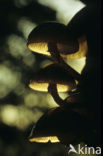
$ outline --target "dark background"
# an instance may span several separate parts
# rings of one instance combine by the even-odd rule
[[[0,156],[49,156],[63,156],[67,155],[67,151],[66,151],[64,146],[59,144],[43,144],[31,143],[27,140],[30,133],[32,125],[35,123],[46,110],[56,105],[52,99],[47,93],[43,93],[35,92],[29,89],[28,86],[29,81],[33,74],[35,72],[42,66],[47,63],[51,62],[51,59],[45,56],[42,56],[29,51],[26,46],[27,42],[27,37],[33,28],[37,25],[43,22],[48,21],[58,21],[56,16],[57,10],[46,6],[40,3],[36,0],[0,0]],[[68,24],[69,18],[67,22]]]

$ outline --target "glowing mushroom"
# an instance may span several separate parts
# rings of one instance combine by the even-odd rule
[[[64,25],[59,23],[53,22],[46,22],[48,23],[44,23],[38,26],[34,29],[33,30],[30,34],[28,38],[28,48],[33,51],[36,52],[47,55],[50,55],[50,52],[51,50],[49,46],[49,43],[54,43],[56,45],[57,49],[57,50],[60,54],[64,54],[65,55],[77,52],[79,48],[78,41],[74,38],[73,38],[72,34],[69,33],[67,27]]]
[[[88,120],[83,116],[82,116],[76,112],[71,110],[67,110],[60,107],[56,107],[51,109],[42,116],[38,121],[34,129],[33,129],[29,139],[30,142],[46,143],[49,142],[56,143],[60,142],[66,145],[73,144],[75,144],[81,141],[85,141],[84,140],[86,133],[88,133],[88,130],[90,131],[90,128],[88,129],[89,123],[88,125]]]
[[[47,22],[49,23],[44,23],[36,27],[30,34],[28,38],[28,48],[33,51],[36,52],[47,55],[50,55],[51,51],[50,53],[51,50],[49,46],[49,43],[53,43],[56,44],[57,50],[61,55],[62,56],[71,59],[78,59],[84,57],[86,54],[88,49],[86,37],[84,36],[80,37],[77,39],[73,37],[73,32],[66,28],[68,27],[64,25],[59,23],[53,22]]]
[[[76,88],[76,83],[74,78],[62,67],[57,64],[51,64],[43,68],[38,72],[35,74],[31,81],[29,85],[29,87],[37,91],[42,91],[46,92],[49,91],[49,92],[53,97],[55,101],[59,104],[60,104],[64,101],[59,97],[58,92],[67,92],[72,90]]]
[[[33,51],[36,52],[47,55],[51,55],[54,61],[57,63],[61,64],[72,76],[78,80],[80,79],[80,74],[75,71],[68,65],[65,62],[62,58],[61,56],[65,56],[69,54],[73,54],[79,50],[79,44],[78,42],[68,30],[66,26],[62,24],[54,22],[47,22],[49,23],[45,23],[38,26],[31,32],[28,38],[28,48]]]

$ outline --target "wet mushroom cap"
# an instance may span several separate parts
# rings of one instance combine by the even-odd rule
[[[67,26],[64,25],[59,23],[53,22],[47,22],[49,23],[44,23],[36,27],[30,34],[28,38],[28,42],[27,44],[29,49],[35,52],[42,53],[40,54],[50,55],[50,47],[48,47],[48,43],[52,43],[56,44],[57,50],[57,51],[61,53],[59,54],[63,54],[65,55],[74,53],[78,51],[79,47],[79,45],[77,39],[74,38],[72,34],[70,34],[69,30],[68,32]]]
[[[47,92],[48,90],[49,83],[57,84],[57,88],[59,92],[66,92],[68,91],[76,88],[76,83],[73,77],[69,74],[68,73],[64,68],[56,64],[51,64],[43,68],[38,72],[34,75],[29,85],[29,87],[33,89],[34,90],[40,91],[44,91]]]
[[[84,137],[84,133],[86,133],[88,128],[88,120],[87,120],[83,117],[77,113],[70,110],[63,109],[59,107],[55,108],[54,108],[45,113],[38,121],[35,128],[34,129],[29,139],[29,141],[34,142],[45,143],[49,141],[54,142],[60,142],[64,144],[68,144],[73,142],[74,139],[79,138],[80,138],[79,140]]]

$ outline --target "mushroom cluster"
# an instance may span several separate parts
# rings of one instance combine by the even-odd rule
[[[50,93],[53,98],[58,105],[58,107],[48,110],[38,121],[36,125],[32,130],[29,140],[32,142],[46,143],[50,141],[52,143],[56,142],[60,142],[68,146],[70,143],[74,144],[82,142],[87,142],[88,135],[93,135],[93,130],[91,122],[88,117],[88,111],[83,103],[83,99],[80,90],[79,85],[78,85],[81,80],[82,76],[65,62],[63,58],[67,58],[69,60],[73,59],[75,60],[83,57],[87,55],[88,49],[87,41],[85,34],[78,36],[73,33],[71,28],[72,28],[71,24],[67,26],[60,23],[52,22],[48,22],[42,24],[38,26],[29,34],[28,41],[27,45],[30,50],[36,53],[39,53],[43,55],[47,55],[51,57],[53,61],[53,63],[46,66],[41,69],[34,75],[30,81],[29,87],[34,90],[39,91],[46,92]],[[68,92],[68,97],[64,100],[59,96],[59,92]]]

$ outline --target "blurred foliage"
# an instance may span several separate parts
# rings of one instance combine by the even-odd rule
[[[28,138],[31,130],[32,124],[36,123],[42,114],[49,108],[53,107],[57,105],[49,94],[45,93],[35,92],[28,88],[28,84],[32,76],[39,68],[48,63],[51,62],[50,58],[42,56],[38,54],[35,54],[29,51],[27,47],[27,38],[32,29],[36,27],[39,24],[46,21],[58,21],[67,24],[77,11],[84,7],[84,4],[78,1],[72,0],[20,0],[0,0],[0,155],[3,156],[34,156],[32,155],[39,156],[55,156],[59,155],[60,156],[67,155],[67,152],[63,146],[59,144],[45,144],[29,143]],[[74,61],[74,65],[78,66],[78,70],[81,65],[77,60],[77,65]],[[82,59],[82,68],[84,65],[85,60]],[[70,65],[73,65],[73,62],[70,62]],[[64,97],[66,95],[60,95]]]

